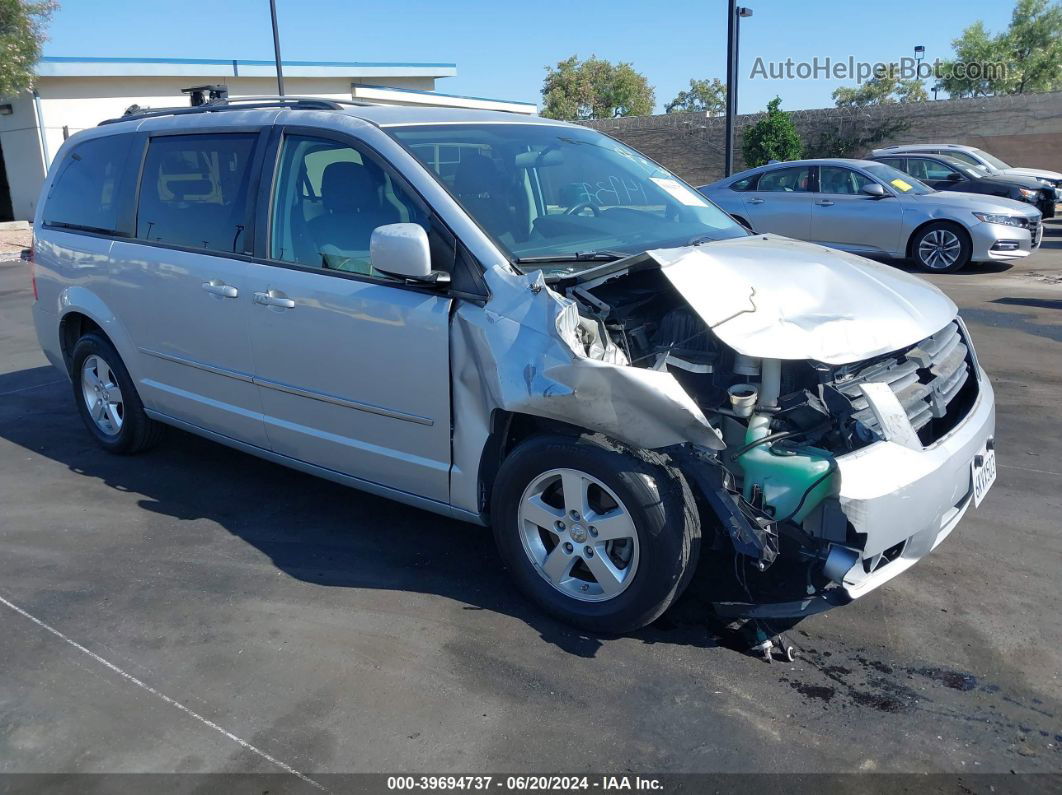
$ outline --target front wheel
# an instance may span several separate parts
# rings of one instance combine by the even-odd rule
[[[939,222],[928,225],[919,231],[912,240],[910,246],[911,256],[922,269],[932,272],[955,272],[964,267],[970,260],[972,247],[969,236],[959,225],[946,222]]]
[[[566,622],[595,632],[622,633],[639,629],[660,616],[684,590],[694,571],[699,551],[700,527],[692,496],[682,478],[660,464],[649,463],[594,437],[572,438],[549,435],[524,442],[504,460],[492,496],[493,529],[500,554],[522,591],[547,612]]]

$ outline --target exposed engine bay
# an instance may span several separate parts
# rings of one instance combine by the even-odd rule
[[[967,413],[976,396],[976,385],[958,323],[953,322],[913,346],[847,364],[757,357],[739,353],[723,341],[657,268],[633,268],[618,278],[603,277],[583,284],[576,280],[557,286],[577,304],[580,319],[576,333],[589,358],[671,374],[721,435],[726,448],[716,451],[688,444],[672,454],[685,463],[684,471],[699,481],[700,493],[721,522],[736,553],[748,559],[758,573],[766,572],[785,550],[803,570],[799,585],[811,593],[832,586],[859,560],[863,544],[837,499],[839,480],[836,458],[884,439],[889,416],[879,417],[867,394],[882,385],[901,406],[917,436],[910,444],[927,445],[949,432]],[[755,291],[751,292],[748,306],[737,313],[757,311]]]
[[[799,241],[767,236],[651,251],[573,272],[517,274],[498,266],[484,274],[493,297],[481,308],[465,304],[455,313],[453,401],[457,416],[527,415],[600,434],[636,451],[665,456],[690,484],[713,561],[728,564],[741,588],[715,609],[742,615],[792,617],[850,602],[916,563],[949,534],[972,503],[970,464],[994,439],[994,409],[992,388],[981,372],[954,303],[932,285],[888,266]],[[457,506],[483,506],[482,480],[463,461],[476,461],[494,427],[467,421],[455,425],[452,499]]]

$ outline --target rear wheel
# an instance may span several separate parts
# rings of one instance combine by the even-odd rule
[[[121,454],[131,454],[143,451],[154,445],[161,435],[164,426],[148,418],[130,377],[120,357],[109,341],[97,333],[90,333],[81,337],[73,348],[71,360],[71,376],[75,401],[83,421],[100,445],[110,452]]]
[[[502,464],[493,492],[492,515],[495,536],[499,551],[522,591],[546,611],[564,621],[592,631],[619,633],[636,630],[660,616],[685,588],[695,568],[701,533],[691,494],[682,479],[661,465],[649,463],[593,437],[572,438],[552,436],[535,438],[519,446]]]
[[[955,272],[964,267],[970,260],[972,248],[968,233],[956,224],[945,222],[939,222],[928,225],[916,233],[910,244],[911,256],[920,267],[929,272]]]

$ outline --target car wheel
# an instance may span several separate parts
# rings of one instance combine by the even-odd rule
[[[148,418],[130,377],[120,357],[108,340],[95,332],[80,337],[73,350],[71,360],[71,376],[75,401],[84,424],[103,448],[115,454],[134,454],[152,447],[161,436],[164,426]]]
[[[911,241],[911,256],[922,269],[932,272],[954,272],[960,270],[969,262],[972,248],[969,236],[958,224],[944,222],[930,224],[918,231]]]
[[[684,590],[695,569],[700,543],[700,521],[688,486],[678,473],[619,449],[600,437],[547,436],[525,441],[503,461],[494,486],[491,507],[493,529],[499,552],[522,591],[547,612],[568,623],[594,632],[623,633],[641,628],[660,616]]]

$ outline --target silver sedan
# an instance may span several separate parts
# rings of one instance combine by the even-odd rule
[[[1003,198],[957,192],[940,192],[891,167],[871,161],[844,159],[820,159],[774,163],[745,171],[698,189],[749,229],[820,243],[854,253],[911,259],[926,270],[940,272],[957,271],[970,262],[1011,259],[1027,256],[1039,246],[1042,230],[1040,213],[1029,205]]]

